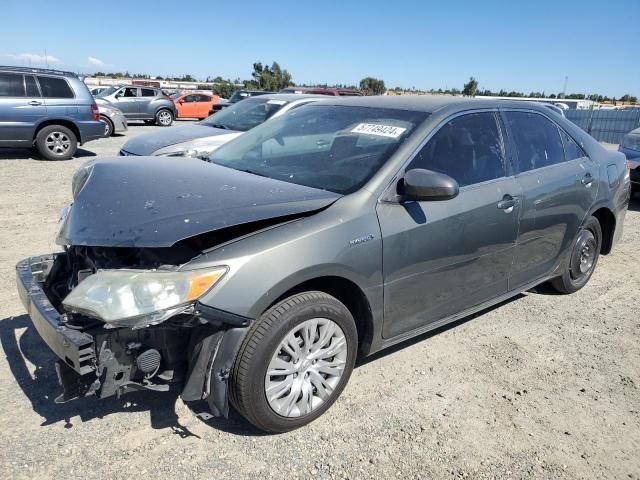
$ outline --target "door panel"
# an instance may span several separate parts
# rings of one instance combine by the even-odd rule
[[[522,215],[510,283],[510,289],[519,287],[551,273],[571,244],[578,230],[597,195],[597,169],[591,160],[586,157],[568,159],[569,152],[561,138],[562,131],[552,122],[542,115],[522,112],[505,112],[504,116],[510,132],[511,146],[515,153],[519,173],[516,178],[522,189]]]
[[[116,99],[115,106],[123,112],[127,118],[135,119],[139,117],[138,96],[138,89],[134,87],[125,87],[115,94],[118,95]]]
[[[15,145],[19,142],[30,143],[33,138],[35,125],[48,114],[42,98],[40,96],[32,76],[28,76],[30,86],[25,94],[25,80],[22,74],[8,73],[2,73],[0,80],[0,145]]]
[[[506,177],[508,171],[501,131],[494,112],[477,112],[457,116],[446,122],[414,157],[407,169],[421,168],[439,172],[454,178],[461,187],[458,197],[444,201],[379,203],[378,212],[383,241],[384,317],[383,337],[390,338],[462,311],[506,293],[518,230],[520,186],[512,176]]]
[[[389,338],[477,305],[506,292],[518,228],[519,204],[508,212],[497,207],[506,195],[519,196],[519,186],[512,177],[463,189],[456,198],[441,202],[381,203],[377,209],[383,238],[383,257],[385,314],[383,336]]]

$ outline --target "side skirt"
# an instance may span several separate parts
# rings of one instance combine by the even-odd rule
[[[410,339],[417,336],[439,328],[443,326],[474,314],[500,303],[508,299],[528,290],[553,278],[553,274],[538,279],[490,300],[465,310],[452,315],[430,323],[388,339],[384,340],[380,350],[384,349]]]

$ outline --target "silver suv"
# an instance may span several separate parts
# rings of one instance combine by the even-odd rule
[[[29,148],[35,146],[43,157],[49,160],[65,160],[71,158],[77,150],[77,146],[104,136],[105,128],[100,120],[98,107],[86,86],[76,74],[55,70],[5,66],[0,66],[0,147]]]
[[[106,104],[117,108],[122,111],[128,120],[143,120],[149,124],[155,123],[160,126],[171,126],[176,116],[176,108],[171,98],[158,88],[142,86],[129,85],[111,87],[95,95],[97,104]]]

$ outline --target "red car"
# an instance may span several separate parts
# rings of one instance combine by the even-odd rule
[[[206,118],[214,105],[218,103],[219,99],[217,95],[202,93],[186,93],[173,98],[177,111],[177,118],[195,118],[202,119]]]

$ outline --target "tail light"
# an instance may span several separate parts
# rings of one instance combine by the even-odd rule
[[[96,103],[93,103],[91,106],[92,120],[97,121],[99,121],[100,120],[99,109]]]

